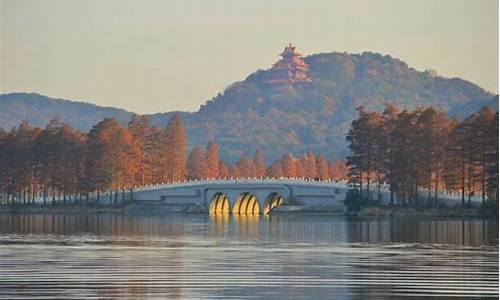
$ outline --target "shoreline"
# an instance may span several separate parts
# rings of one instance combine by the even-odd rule
[[[336,216],[359,217],[442,217],[451,218],[455,217],[460,218],[499,218],[498,210],[494,211],[490,209],[457,207],[453,208],[427,208],[378,206],[364,207],[357,214],[353,215],[347,214],[337,208],[325,207],[287,206],[282,206],[271,211],[271,215],[318,214]],[[146,207],[135,207],[128,205],[106,206],[84,205],[69,205],[59,206],[47,205],[43,206],[23,205],[8,205],[0,207],[0,213],[15,214],[57,213],[78,214],[113,214],[136,215],[165,215],[177,213],[178,214],[208,214],[207,210],[200,207],[178,206]]]

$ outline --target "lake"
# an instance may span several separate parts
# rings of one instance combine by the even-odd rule
[[[407,217],[353,218],[316,214],[295,214],[251,217],[224,215],[176,214],[161,216],[142,216],[111,214],[0,214],[0,298],[15,299],[57,298],[68,299],[115,298],[220,299],[359,299],[498,298],[498,219],[448,219]]]

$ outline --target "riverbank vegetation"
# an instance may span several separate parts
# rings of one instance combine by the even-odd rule
[[[351,152],[345,162],[341,160],[328,161],[324,155],[309,152],[297,157],[288,152],[272,163],[267,165],[262,154],[257,148],[254,157],[243,156],[231,165],[219,158],[219,148],[215,142],[195,146],[187,153],[187,140],[180,115],[174,115],[165,128],[152,126],[147,116],[134,116],[127,126],[123,126],[113,118],[107,118],[97,124],[86,134],[54,119],[44,128],[34,127],[25,122],[7,132],[0,130],[0,193],[3,203],[31,203],[40,198],[46,203],[57,198],[64,202],[85,198],[93,191],[99,199],[101,193],[117,195],[137,186],[202,179],[233,178],[307,178],[315,180],[350,180],[360,199],[355,201],[357,207],[376,202],[381,196],[381,189],[389,187],[391,204],[412,205],[437,205],[438,193],[445,191],[461,195],[462,205],[469,204],[472,195],[480,195],[489,206],[498,204],[498,114],[486,107],[461,121],[449,117],[433,107],[404,110],[389,104],[382,113],[366,111],[363,107],[358,107],[358,118],[352,122],[347,139]]]
[[[108,198],[112,191],[116,200],[119,193],[137,186],[201,179],[237,178],[285,177],[341,180],[347,178],[347,169],[342,161],[336,160],[328,163],[324,156],[308,153],[298,159],[287,153],[271,165],[266,165],[262,153],[257,150],[253,158],[244,156],[231,165],[219,159],[218,145],[211,141],[206,148],[199,145],[194,147],[186,158],[186,138],[181,118],[175,114],[165,128],[150,125],[148,117],[142,116],[134,116],[127,126],[123,126],[113,118],[107,118],[97,124],[87,133],[79,131],[57,120],[53,120],[44,128],[34,127],[25,122],[7,132],[0,129],[0,197],[3,203],[33,203],[36,198],[42,198],[44,204],[60,199],[65,203],[76,199],[84,200],[90,192],[96,192],[97,202],[105,191]]]
[[[351,152],[347,159],[350,180],[367,202],[379,200],[381,186],[388,186],[391,204],[406,204],[410,205],[437,204],[438,193],[444,191],[460,195],[462,206],[469,204],[473,195],[480,195],[484,205],[486,200],[498,208],[498,113],[487,107],[482,108],[479,112],[473,113],[462,121],[449,117],[441,111],[432,107],[418,108],[413,110],[401,109],[393,105],[387,105],[383,112],[367,111],[362,107],[358,107],[358,117],[352,123],[347,138]]]

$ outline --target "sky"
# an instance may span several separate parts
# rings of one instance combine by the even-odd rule
[[[464,78],[494,93],[498,93],[499,54],[498,0],[424,0],[412,1],[390,0],[246,0],[150,0],[146,1],[132,0],[0,0],[0,92],[34,92],[53,97],[84,101],[106,106],[114,106],[140,113],[151,113],[178,110],[196,111],[199,106],[236,81],[240,81],[255,70],[269,68],[277,59],[285,45],[292,42],[303,55],[324,52],[339,52],[360,53],[368,51],[391,55],[404,61],[417,70],[434,69],[442,76]]]

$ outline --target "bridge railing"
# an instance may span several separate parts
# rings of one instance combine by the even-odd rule
[[[240,183],[261,184],[265,183],[270,184],[303,184],[311,186],[335,186],[348,187],[349,185],[347,181],[321,180],[297,178],[286,178],[221,178],[215,179],[193,180],[188,180],[179,182],[163,183],[154,184],[142,186],[136,186],[132,189],[137,192],[158,190],[161,189],[179,187],[196,185],[217,184],[235,184]]]

